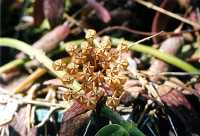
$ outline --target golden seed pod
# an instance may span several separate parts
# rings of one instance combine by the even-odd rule
[[[110,50],[112,45],[112,43],[110,37],[106,36],[104,36],[101,40],[100,46],[104,49],[106,50]]]
[[[124,75],[119,75],[118,78],[119,79],[121,84],[125,84],[126,80],[127,82],[127,77]]]
[[[115,62],[119,56],[118,53],[119,53],[116,49],[114,50],[111,49],[109,53],[111,53],[108,55],[110,55],[109,59],[111,59],[108,61],[112,62]]]
[[[96,73],[96,82],[99,84],[104,82],[105,81],[105,77],[103,73],[99,71],[99,72]]]
[[[82,91],[76,92],[75,97],[76,100],[83,104],[87,102],[86,101],[87,98],[85,93],[84,90],[80,90]]]
[[[84,55],[80,53],[79,54],[73,57],[72,62],[78,65],[83,64],[87,61],[87,56]]]
[[[126,52],[128,52],[128,45],[127,41],[123,41],[118,45],[117,50],[123,53]]]
[[[81,43],[81,51],[83,55],[87,55],[90,54],[91,50],[92,50],[92,46],[86,41],[85,41]]]
[[[102,65],[103,70],[106,70],[110,68],[110,63],[108,62],[101,62],[101,67]]]
[[[56,60],[53,64],[53,69],[57,71],[60,71],[64,69],[65,67],[66,69],[67,64],[63,59],[60,59]]]
[[[78,51],[78,46],[75,44],[71,44],[67,45],[65,49],[71,56],[76,54]]]
[[[87,74],[86,74],[83,72],[78,72],[77,74],[73,76],[77,81],[81,82],[81,83],[86,81],[88,79]]]
[[[71,63],[67,65],[63,60],[54,61],[56,62],[53,65],[55,70],[65,70],[67,74],[63,76],[62,81],[66,84],[72,84],[75,79],[81,84],[81,91],[75,92],[69,91],[64,94],[64,98],[67,100],[75,99],[81,103],[87,105],[87,107],[94,108],[99,98],[103,96],[108,94],[104,93],[105,90],[99,90],[104,87],[108,87],[112,96],[108,98],[107,102],[106,102],[108,106],[112,107],[116,107],[119,103],[119,98],[124,90],[122,85],[126,82],[127,78],[120,73],[126,71],[129,63],[125,60],[120,60],[120,54],[128,51],[128,44],[124,41],[115,49],[112,48],[112,42],[110,38],[106,36],[99,41],[97,41],[96,36],[96,31],[91,29],[87,29],[85,37],[87,41],[81,43],[80,49],[75,45],[71,44],[66,47],[66,51],[71,55]],[[89,96],[85,94],[90,94]],[[94,44],[96,47],[95,49]]]
[[[72,84],[74,80],[74,78],[67,74],[65,74],[61,79],[61,81],[65,84]]]
[[[123,87],[121,86],[119,87],[113,91],[113,96],[118,98],[122,95],[123,91]]]
[[[106,56],[105,57],[104,52],[105,50],[98,48],[96,48],[94,52],[95,52],[95,57],[96,61],[102,61],[100,62],[104,61]]]
[[[108,97],[106,103],[107,106],[113,108],[117,107],[118,106],[120,101],[119,98],[118,98],[111,96],[112,97]]]
[[[85,31],[85,39],[91,41],[89,40],[93,40],[96,36],[96,31],[92,29],[89,29]]]
[[[118,65],[117,67],[121,69],[127,70],[128,65],[129,65],[127,60],[122,60]]]
[[[96,106],[97,100],[96,96],[92,96],[94,97],[90,97],[89,99],[86,99],[86,103],[85,103],[87,107],[94,108]]]
[[[90,74],[94,73],[94,71],[95,67],[90,64],[90,62],[86,63],[88,64],[83,64],[83,72],[85,73],[89,73]]]
[[[93,87],[92,82],[83,82],[81,85],[81,87],[85,92],[86,93],[90,92],[91,90],[92,92]]]
[[[78,71],[79,65],[78,65],[74,63],[70,63],[69,65],[68,63],[66,70],[68,73],[68,74],[73,75],[77,73]]]
[[[64,93],[63,98],[63,99],[67,101],[72,100],[75,98],[75,94],[77,94],[72,90],[68,90],[68,91]]]
[[[107,69],[106,71],[106,75],[109,77],[111,77],[115,76],[119,74],[119,69],[118,68],[114,66],[115,67],[110,68],[112,69]]]
[[[96,88],[91,92],[91,96],[95,96],[97,99],[101,98],[104,94],[104,92],[99,90]]]

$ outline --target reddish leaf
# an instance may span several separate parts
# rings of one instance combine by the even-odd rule
[[[169,107],[174,107],[183,106],[190,110],[192,109],[192,107],[190,103],[189,102],[182,93],[174,89],[172,90],[166,94],[161,96],[161,100],[166,103]]]
[[[44,19],[43,4],[43,0],[36,0],[34,4],[34,12],[33,10],[34,24],[35,26],[39,26],[42,22]]]
[[[64,4],[65,6],[64,0],[44,0],[44,3],[43,8],[45,17],[48,18],[49,21],[51,25],[52,26],[54,27],[60,23],[62,16],[64,12]]]
[[[156,13],[153,19],[151,31],[153,32],[151,33],[157,33],[166,29],[166,27],[169,22],[171,18],[170,17],[163,14],[159,12],[156,12]],[[160,6],[161,8],[171,11],[174,7],[176,5],[176,1],[174,0],[163,0]],[[158,37],[153,37],[153,41],[155,45],[156,44],[159,42],[160,38]]]
[[[15,131],[11,131],[10,134],[10,135],[14,135],[27,136],[27,135],[30,136],[36,136],[37,134],[37,128],[34,128],[34,127],[30,129],[29,133],[26,126],[26,108],[21,108],[15,117],[13,121],[12,121],[10,125],[11,125],[11,126],[14,130]]]
[[[195,87],[196,91],[197,94],[200,99],[200,83],[196,83],[194,87]]]
[[[103,6],[95,0],[87,0],[88,4],[94,9],[97,15],[104,23],[108,23],[111,19],[111,16],[108,10]]]
[[[88,121],[91,114],[91,111],[88,111],[88,112],[81,114],[73,118],[67,120],[65,119],[66,115],[65,117],[66,113],[62,119],[66,121],[62,122],[61,127],[59,133],[60,136],[73,136],[77,135],[78,130],[84,125],[86,121]]]

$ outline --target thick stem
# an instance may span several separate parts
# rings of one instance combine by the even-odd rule
[[[128,44],[131,45],[129,49],[133,51],[135,51],[143,53],[149,54],[168,63],[177,67],[187,72],[199,72],[199,69],[196,68],[188,63],[187,63],[184,61],[174,56],[167,53],[162,52],[156,49],[145,45],[140,44],[136,44],[135,46],[134,42],[128,41]],[[113,45],[115,46],[121,42],[121,39],[116,38],[112,38]]]
[[[47,68],[51,71],[49,72],[51,72],[58,77],[63,77],[64,73],[63,72],[55,71],[52,66],[53,61],[47,57],[43,51],[32,47],[28,44],[18,40],[9,38],[0,38],[0,46],[4,46],[14,48],[19,50],[30,56],[30,58],[34,58],[38,60],[41,63]]]
[[[47,72],[45,68],[37,68],[37,70],[35,71],[30,75],[21,83],[15,88],[15,93],[22,93],[24,90],[25,89],[27,88],[39,78],[45,74]]]
[[[22,65],[27,61],[24,59],[18,59],[14,60],[0,67],[0,74],[1,74],[10,70],[18,66]]]

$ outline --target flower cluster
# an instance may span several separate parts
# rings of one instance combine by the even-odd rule
[[[65,71],[66,73],[62,80],[64,84],[73,84],[74,80],[78,81],[81,85],[81,89],[78,91],[68,90],[64,95],[65,100],[70,100],[74,99],[78,101],[83,104],[85,104],[89,107],[95,106],[100,97],[104,96],[108,96],[106,104],[110,107],[116,107],[119,103],[119,99],[123,91],[123,85],[127,79],[123,72],[127,71],[128,63],[126,59],[123,59],[122,54],[128,52],[128,44],[124,41],[121,42],[116,49],[112,48],[112,43],[110,38],[106,36],[98,40],[96,37],[96,31],[89,29],[86,33],[85,37],[86,41],[82,42],[80,46],[71,44],[66,47],[66,50],[72,58],[70,63],[68,65],[66,59],[60,59],[54,62],[53,66],[55,70]]]

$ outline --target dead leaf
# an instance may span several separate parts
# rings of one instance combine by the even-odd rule
[[[59,134],[61,136],[78,136],[78,132],[81,127],[88,121],[90,117],[92,112],[90,111],[87,112],[82,114],[81,114],[73,118],[69,119],[64,118],[67,116],[65,116],[66,114],[64,115],[63,120],[64,120],[66,121],[62,122]]]

